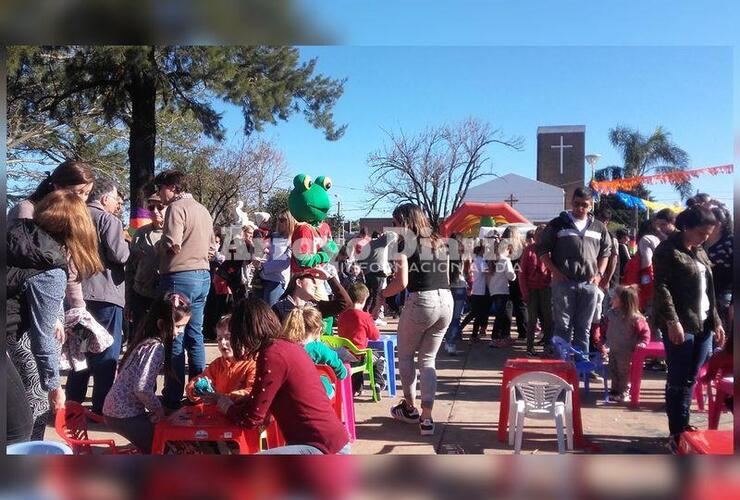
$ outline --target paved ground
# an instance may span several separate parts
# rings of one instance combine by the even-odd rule
[[[524,357],[524,344],[521,340],[509,349],[490,349],[487,342],[470,343],[467,330],[457,356],[452,358],[440,350],[437,361],[438,389],[433,416],[437,426],[435,436],[420,437],[417,426],[397,422],[390,417],[389,409],[396,400],[390,400],[385,391],[380,402],[372,402],[368,388],[355,402],[358,440],[353,445],[353,454],[511,454],[513,449],[505,443],[499,443],[496,436],[497,431],[502,368],[506,359],[513,357]],[[664,445],[667,427],[663,403],[664,372],[644,371],[640,410],[631,410],[622,405],[605,405],[600,400],[604,392],[593,388],[588,396],[581,388],[582,416],[583,428],[587,438],[600,447],[604,454],[655,454],[668,453]],[[526,421],[522,454],[554,454],[557,450],[554,425],[546,421]],[[106,431],[102,425],[91,424],[92,436],[96,438],[107,437],[123,444],[125,439]],[[691,423],[700,428],[707,428],[707,414],[693,410]],[[724,413],[719,428],[732,429],[732,415]],[[211,360],[218,356],[215,344],[206,344],[207,360]],[[51,426],[46,433],[46,439],[61,440]],[[385,333],[395,333],[396,321],[390,320]]]

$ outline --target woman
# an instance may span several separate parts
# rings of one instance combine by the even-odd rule
[[[85,204],[78,195],[66,190],[56,190],[35,204],[33,220],[18,219],[10,227],[7,235],[8,283],[7,320],[8,352],[23,382],[34,421],[32,439],[43,439],[50,402],[55,410],[64,406],[64,392],[61,388],[59,378],[60,345],[63,341],[63,332],[56,331],[55,325],[63,315],[62,303],[67,282],[67,263],[72,262],[77,270],[77,279],[81,280],[103,270],[98,251],[97,236]]]
[[[77,195],[83,202],[87,202],[89,196],[93,188],[94,178],[92,167],[84,162],[68,160],[59,165],[47,178],[43,180],[37,188],[29,197],[13,206],[7,215],[7,222],[9,226],[15,219],[33,219],[34,206],[50,193],[59,190],[68,191]],[[85,303],[83,297],[82,286],[73,262],[68,261],[68,279],[65,294],[67,308],[85,308]],[[63,328],[61,322],[56,325],[57,330],[61,332]]]
[[[717,312],[711,264],[702,246],[716,226],[717,220],[711,211],[701,206],[696,205],[681,213],[676,220],[677,231],[657,247],[653,259],[655,274],[655,293],[654,304],[657,326],[667,333],[663,340],[665,347],[668,370],[666,389],[666,410],[671,438],[669,444],[674,450],[682,432],[691,429],[689,422],[691,398],[698,371],[710,354],[713,334],[719,347],[724,344],[724,331]]]
[[[284,210],[277,218],[275,231],[271,234],[267,259],[261,266],[260,275],[262,279],[263,293],[263,298],[271,307],[276,303],[284,292],[290,278],[290,267],[291,255],[290,240],[296,222],[288,210]]]
[[[526,340],[527,324],[527,308],[522,296],[519,284],[517,272],[515,279],[509,282],[509,299],[513,307],[513,313],[516,323],[519,340]],[[526,245],[519,229],[515,226],[509,226],[503,232],[502,237],[509,245],[509,256],[512,265],[515,270],[520,269],[520,258]],[[510,337],[510,333],[503,332],[505,337]]]
[[[349,438],[343,425],[339,420],[327,396],[314,364],[302,345],[280,338],[281,327],[280,322],[267,303],[260,299],[241,300],[234,310],[230,324],[231,346],[236,358],[252,357],[256,359],[256,377],[251,396],[235,403],[227,396],[218,397],[218,406],[229,418],[248,428],[256,428],[263,425],[270,414],[274,417],[284,436],[287,446],[268,450],[266,454],[349,454]]]
[[[704,245],[709,259],[712,264],[712,273],[714,278],[714,287],[719,315],[727,332],[732,332],[732,326],[728,316],[733,297],[733,229],[731,216],[726,207],[716,206],[711,209],[718,223]]]
[[[393,213],[393,225],[402,229],[403,247],[398,258],[398,270],[394,279],[382,292],[383,297],[390,297],[406,289],[410,292],[400,317],[398,328],[398,346],[399,368],[404,395],[404,399],[391,409],[391,415],[396,419],[409,423],[418,423],[421,435],[434,435],[434,425],[432,415],[437,383],[435,363],[436,356],[452,317],[453,301],[449,286],[449,259],[441,238],[433,231],[427,218],[418,206],[408,203],[397,206]],[[421,415],[415,407],[417,381],[415,355],[420,363],[421,403]]]

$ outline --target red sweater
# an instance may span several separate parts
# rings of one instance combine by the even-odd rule
[[[277,339],[258,355],[255,381],[251,395],[236,403],[228,411],[227,416],[245,427],[254,428],[263,424],[267,415],[271,413],[276,420],[289,446],[300,444],[314,446],[326,454],[335,454],[345,446],[349,440],[347,433],[331,405],[314,364],[303,346],[285,340]]]
[[[356,309],[350,309],[339,314],[338,335],[351,341],[358,349],[363,349],[367,348],[368,340],[378,340],[380,337],[380,333],[370,314],[364,311]]]
[[[530,290],[539,290],[549,288],[551,281],[551,272],[536,254],[535,245],[528,245],[524,250],[520,259],[519,264],[520,269],[518,282],[523,296],[527,297]]]

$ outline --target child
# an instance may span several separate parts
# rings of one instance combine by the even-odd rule
[[[327,365],[334,370],[338,380],[344,379],[347,375],[347,370],[335,351],[320,341],[320,337],[324,326],[322,315],[316,308],[308,306],[294,308],[288,315],[284,323],[282,334],[282,338],[304,345],[305,349],[314,363]],[[335,389],[326,377],[322,375],[321,380],[327,395],[331,400],[334,396]]]
[[[475,341],[484,336],[487,328],[490,314],[491,304],[491,297],[488,291],[487,279],[489,266],[484,257],[486,246],[483,242],[474,248],[474,258],[468,270],[468,281],[471,282],[471,290],[469,298],[470,308],[470,312],[463,320],[460,327],[461,331],[473,319],[473,329],[471,337],[471,341]]]
[[[651,335],[650,330],[644,316],[640,313],[638,294],[634,286],[618,286],[615,290],[610,309],[604,316],[601,330],[604,334],[605,343],[609,346],[609,366],[611,379],[610,402],[629,402],[628,394],[631,359],[636,346],[644,346],[650,341]]]
[[[516,276],[512,263],[509,257],[511,249],[509,247],[503,248],[504,244],[500,243],[496,245],[496,251],[497,259],[489,266],[490,274],[488,280],[488,288],[492,297],[492,305],[495,312],[495,319],[493,327],[493,338],[490,345],[491,348],[498,348],[505,347],[510,344],[512,340],[510,336],[511,322],[511,313],[507,306],[509,299],[509,282],[514,280]]]
[[[172,346],[174,338],[182,333],[191,316],[191,304],[184,295],[173,292],[155,299],[143,324],[135,333],[126,352],[121,360],[116,378],[104,402],[103,411],[106,423],[111,429],[127,438],[145,453],[150,453],[154,432],[154,424],[165,417],[165,409],[155,393],[157,376],[164,367],[164,374],[173,374],[172,359]]]
[[[361,283],[356,283],[348,288],[348,293],[353,303],[353,308],[343,312],[339,315],[338,336],[348,339],[359,349],[366,349],[368,345],[368,340],[376,340],[380,339],[380,333],[370,313],[363,311],[370,294],[368,287]],[[373,371],[377,395],[385,388],[385,359],[382,354],[373,350]],[[363,372],[352,375],[353,392],[357,395],[361,394],[363,383]]]
[[[214,403],[218,396],[223,394],[235,401],[240,398],[248,395],[254,381],[256,366],[252,358],[236,359],[231,346],[231,333],[229,329],[229,323],[231,319],[231,313],[221,317],[216,326],[218,348],[221,356],[210,363],[203,373],[190,380],[186,388],[187,397],[192,401],[198,403],[202,400],[207,403]],[[213,391],[204,391],[200,389],[205,385],[210,387]]]

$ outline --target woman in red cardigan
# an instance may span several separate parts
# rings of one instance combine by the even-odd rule
[[[228,417],[246,427],[254,428],[264,425],[268,413],[274,417],[288,445],[262,452],[268,454],[349,454],[349,436],[336,415],[327,396],[313,362],[302,346],[279,337],[281,329],[280,321],[267,303],[260,299],[244,299],[236,305],[230,324],[232,350],[237,358],[256,357],[256,378],[250,395],[235,403],[226,397],[219,398],[218,406]]]

